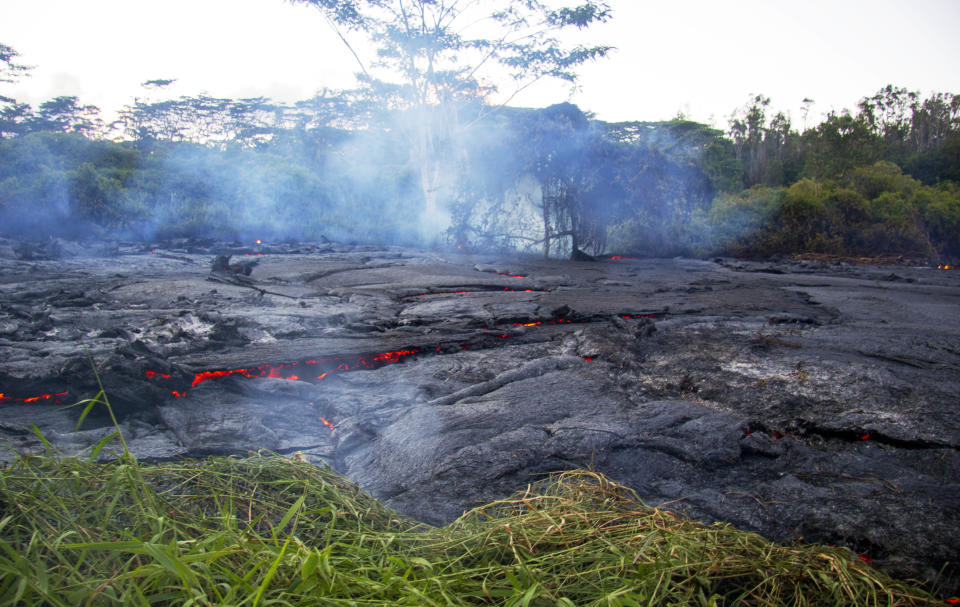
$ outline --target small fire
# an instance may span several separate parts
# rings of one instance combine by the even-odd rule
[[[334,425],[329,421],[323,417],[320,417],[320,420],[324,426],[328,427],[330,430],[334,430]]]
[[[262,244],[262,241],[259,239],[258,239],[254,242],[258,245]]]
[[[948,264],[940,264],[939,266],[938,264],[938,269],[945,270],[950,270],[951,268],[952,267]]]

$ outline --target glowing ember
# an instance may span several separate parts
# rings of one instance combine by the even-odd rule
[[[0,402],[36,403],[42,401],[52,401],[58,405],[61,401],[60,397],[68,396],[66,390],[64,392],[42,394],[28,397],[14,397],[8,396],[4,393],[0,393]]]
[[[254,242],[258,245],[260,245],[262,240],[258,239]]]
[[[870,439],[871,435],[870,433],[867,433],[860,436],[860,440],[865,441]]]
[[[193,388],[206,381],[238,375],[247,378],[260,378],[264,377],[294,381],[322,380],[332,372],[344,372],[362,369],[372,370],[390,364],[396,363],[407,357],[421,353],[416,349],[401,350],[345,357],[333,357],[281,364],[265,364],[252,368],[243,368],[202,371],[195,374],[189,387]],[[50,400],[60,405],[60,398],[68,395],[67,391],[23,397],[14,397],[0,392],[0,403],[16,402],[31,403]],[[497,327],[511,326],[534,327],[544,325],[569,324],[575,322],[588,322],[584,319],[554,318],[552,319],[523,322],[501,323]],[[146,369],[144,373],[147,379],[156,381],[173,379],[171,374]],[[657,318],[660,314],[620,314],[623,319]],[[176,390],[171,388],[178,387],[183,388],[182,383],[167,387],[175,398],[183,398],[187,395],[184,389]],[[299,367],[321,367],[317,371],[293,372],[288,369]],[[509,338],[512,334],[495,332],[489,337]],[[457,345],[459,351],[470,349],[471,344]],[[870,434],[861,435],[861,440],[869,440]],[[496,328],[484,327],[483,331],[496,331]],[[435,351],[443,352],[445,346],[438,346]],[[587,361],[592,361],[594,357],[583,357]],[[452,344],[447,346],[447,352],[452,348]]]
[[[328,427],[331,430],[335,429],[334,428],[333,424],[327,420],[323,417],[320,417],[320,420],[324,426]]]
[[[324,379],[330,372],[337,371],[345,372],[360,369],[375,369],[385,365],[397,363],[405,357],[420,353],[416,348],[396,351],[370,354],[347,358],[336,357],[273,365],[265,364],[256,367],[206,371],[196,373],[191,384],[191,388],[210,380],[237,375],[248,378],[260,378],[264,377],[294,381],[308,380],[314,378],[318,380]],[[315,374],[311,373],[294,373],[287,369],[298,367],[320,366],[323,372]],[[144,374],[151,379],[171,379],[170,375],[148,370]],[[171,393],[178,398],[184,397],[186,393],[172,389]]]

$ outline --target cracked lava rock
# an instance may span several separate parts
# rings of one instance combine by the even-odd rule
[[[258,245],[185,240],[161,245],[61,243],[28,248],[11,241],[0,242],[0,431],[7,446],[0,458],[43,450],[32,425],[63,453],[80,453],[113,430],[104,415],[92,415],[76,430],[79,409],[62,407],[97,393],[92,358],[133,452],[140,458],[166,459],[267,449],[284,454],[299,452],[329,465],[403,513],[433,524],[448,522],[473,505],[508,495],[551,471],[590,466],[635,489],[649,505],[663,505],[703,521],[726,521],[779,542],[814,541],[846,545],[894,575],[928,580],[944,593],[960,589],[960,428],[960,273],[921,267],[878,267],[793,261],[770,263],[718,260],[620,258],[566,262],[329,243]]]

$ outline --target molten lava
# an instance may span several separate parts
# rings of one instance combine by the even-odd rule
[[[345,358],[341,357],[335,357],[274,365],[268,364],[260,365],[254,368],[242,368],[223,370],[204,371],[195,374],[191,387],[195,387],[201,383],[209,380],[236,375],[250,378],[269,377],[295,381],[311,379],[323,379],[332,371],[340,371],[344,372],[359,369],[375,369],[384,365],[396,363],[405,357],[417,354],[419,350],[409,349],[404,350],[371,354]],[[298,366],[303,367],[320,367],[324,371],[317,375],[313,375],[314,371],[308,377],[283,370]],[[152,378],[158,375],[154,372],[146,371],[147,377]]]
[[[41,401],[51,401],[55,404],[63,404],[61,398],[67,396],[69,392],[63,391],[65,392],[49,393],[26,397],[15,397],[9,396],[4,393],[0,393],[0,403],[12,403],[16,402],[23,403],[35,403]]]

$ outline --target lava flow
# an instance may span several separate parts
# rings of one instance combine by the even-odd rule
[[[213,379],[235,375],[250,378],[268,377],[295,381],[302,380],[323,379],[331,372],[337,371],[341,372],[359,369],[373,369],[398,362],[405,357],[417,354],[420,351],[413,349],[379,353],[352,357],[334,357],[275,365],[266,364],[255,367],[224,370],[204,371],[195,374],[191,387],[195,387],[201,383]],[[156,373],[147,370],[148,377],[155,377]],[[323,371],[316,375],[318,370]],[[298,371],[292,371],[296,367]]]
[[[65,392],[52,393],[48,393],[27,397],[14,397],[8,396],[4,393],[0,393],[0,403],[10,403],[14,402],[27,404],[42,401],[50,401],[54,404],[63,404],[61,397],[67,396],[68,392],[64,391]]]
[[[370,370],[399,362],[405,358],[421,353],[416,349],[401,350],[345,357],[329,357],[320,359],[278,364],[264,364],[253,367],[204,371],[195,373],[189,387],[178,381],[169,386],[170,392],[176,398],[185,398],[189,389],[207,381],[230,376],[239,376],[247,378],[274,378],[295,381],[313,381],[322,380],[332,373],[344,372],[362,369]],[[0,404],[48,402],[52,404],[65,404],[68,391],[53,393],[46,393],[25,397],[21,396],[15,397],[0,392]],[[496,328],[511,326],[528,328],[538,326],[589,322],[585,319],[555,318],[545,320],[499,323]],[[171,374],[150,370],[144,370],[145,378],[155,381],[168,380],[172,382],[176,381]],[[658,318],[658,313],[620,314],[625,319]],[[501,339],[508,339],[512,334],[504,332],[495,335]],[[458,350],[470,349],[470,344],[458,346]],[[484,331],[496,330],[484,326]],[[438,352],[443,351],[443,347],[437,347]]]

